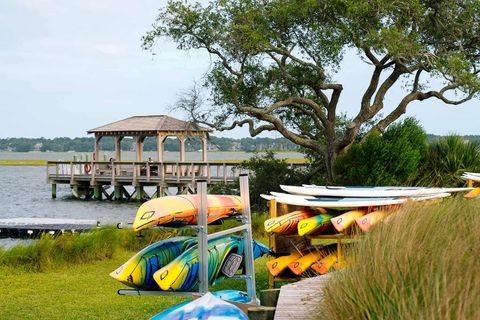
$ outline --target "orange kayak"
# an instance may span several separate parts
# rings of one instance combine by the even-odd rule
[[[149,227],[178,222],[178,223],[193,224],[197,223],[197,216],[199,205],[199,199],[198,195],[179,195],[175,196],[168,196],[150,200],[142,204],[139,208],[136,215],[133,226],[134,231],[139,231]],[[239,196],[225,195],[207,195],[207,215],[208,213],[207,222],[209,223],[240,213],[242,209],[241,200]]]
[[[264,223],[265,231],[270,232],[279,233],[287,235],[297,233],[297,226],[300,220],[306,219],[314,216],[322,212],[317,210],[311,209],[303,209],[286,214],[275,218],[267,219]]]

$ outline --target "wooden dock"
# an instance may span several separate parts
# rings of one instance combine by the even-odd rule
[[[62,219],[42,218],[11,218],[9,219],[0,219],[0,238],[29,238],[36,237],[44,233],[52,234],[65,233],[75,233],[96,228],[99,224],[99,222],[95,220]]]
[[[310,278],[290,284],[282,286],[280,292],[275,312],[274,320],[296,320],[316,319],[320,318],[318,311],[318,307],[324,297],[323,289],[330,278],[330,274]]]

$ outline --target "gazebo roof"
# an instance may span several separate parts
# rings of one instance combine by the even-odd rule
[[[159,133],[187,133],[185,134],[205,133],[214,131],[208,128],[202,127],[191,122],[181,120],[165,115],[151,115],[147,116],[135,116],[101,126],[87,131],[88,134],[93,133],[97,135],[156,135]]]

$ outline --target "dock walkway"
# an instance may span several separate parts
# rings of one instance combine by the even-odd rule
[[[274,320],[295,320],[318,319],[319,317],[317,309],[323,298],[323,289],[331,276],[328,274],[325,275],[309,278],[290,284],[282,286],[280,292],[276,308]]]

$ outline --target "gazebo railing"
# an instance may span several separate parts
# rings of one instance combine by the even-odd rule
[[[114,161],[110,162],[100,161],[49,161],[47,164],[47,177],[48,181],[69,178],[72,183],[75,181],[86,181],[90,180],[93,184],[98,181],[104,182],[109,180],[112,185],[119,183],[124,184],[151,183],[153,184],[194,182],[199,179],[206,180],[210,183],[223,181],[227,182],[235,180],[241,173],[249,173],[249,171],[240,167],[241,162],[149,162],[127,161]]]

